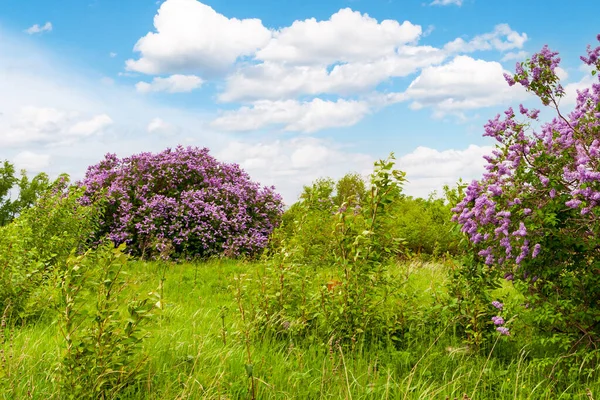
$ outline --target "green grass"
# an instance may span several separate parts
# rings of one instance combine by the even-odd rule
[[[333,343],[322,343],[315,339],[296,342],[254,337],[250,347],[257,399],[462,399],[464,394],[475,399],[590,399],[586,389],[600,400],[600,383],[582,377],[579,382],[555,382],[545,377],[547,369],[543,362],[532,357],[527,348],[516,347],[515,342],[499,340],[495,345],[478,352],[471,350],[447,327],[424,327],[417,333],[407,335],[401,346],[358,349],[353,353]],[[246,370],[248,356],[243,334],[244,328],[232,287],[233,279],[237,274],[250,273],[259,265],[229,261],[214,261],[200,264],[167,265],[158,263],[130,262],[128,272],[131,282],[128,289],[132,294],[156,291],[164,275],[163,309],[148,326],[150,337],[145,341],[143,350],[147,357],[145,377],[138,386],[130,388],[121,398],[141,399],[248,399],[251,381]],[[59,399],[54,377],[62,341],[55,323],[41,322],[5,330],[6,340],[0,342],[1,356],[0,392],[5,399]],[[401,264],[391,272],[401,279],[408,279],[404,289],[425,305],[432,304],[447,280],[442,264]],[[332,271],[323,271],[313,279],[325,281],[332,276]],[[511,292],[506,286],[500,291]]]

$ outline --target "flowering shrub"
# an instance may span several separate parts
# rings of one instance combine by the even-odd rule
[[[467,189],[464,199],[454,208],[454,220],[459,222],[481,258],[488,265],[498,270],[529,294],[538,321],[548,324],[552,332],[567,333],[579,343],[592,344],[600,340],[600,187],[600,82],[593,83],[591,87],[577,92],[576,106],[570,114],[564,115],[559,108],[559,100],[565,93],[555,72],[560,60],[555,53],[545,47],[526,62],[517,64],[515,76],[504,75],[509,85],[520,84],[541,99],[543,105],[555,109],[557,116],[532,134],[526,133],[531,121],[538,121],[539,110],[528,110],[521,104],[518,111],[525,121],[518,121],[512,107],[486,124],[485,135],[497,139],[496,149],[487,158],[486,172],[481,180],[472,182]],[[588,45],[587,56],[581,57],[582,61],[593,69],[594,77],[600,68],[600,47],[592,48]]]
[[[121,159],[112,154],[107,154],[104,160],[96,165],[89,167],[85,177],[80,184],[86,188],[83,203],[89,203],[104,197],[108,202],[99,235],[106,235],[117,244],[126,243],[133,253],[143,256],[167,256],[171,254],[188,257],[205,257],[213,255],[254,255],[266,246],[269,234],[278,223],[283,205],[281,197],[274,192],[274,188],[262,187],[257,183],[251,181],[249,177],[238,165],[221,163],[209,155],[208,149],[186,148],[180,146],[173,150],[169,149],[157,154],[144,153]]]

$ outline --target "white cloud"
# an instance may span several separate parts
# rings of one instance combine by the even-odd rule
[[[505,53],[501,60],[503,62],[513,60],[521,61],[525,61],[526,58],[529,52],[521,50],[523,51]]]
[[[332,15],[328,21],[317,21],[313,18],[302,21],[296,21],[289,27],[284,28],[275,32],[270,42],[256,53],[256,58],[260,60],[305,65],[328,65],[334,62],[362,62],[392,55],[399,46],[416,42],[422,33],[421,27],[404,20],[402,24],[394,20],[385,20],[379,23],[374,19],[365,14],[345,8]]]
[[[289,205],[296,201],[304,185],[309,185],[315,180],[322,177],[331,177],[337,180],[347,173],[354,171],[364,175],[370,173],[373,163],[372,157],[363,153],[353,152],[332,141],[310,137],[300,137],[287,140],[278,140],[254,143],[246,141],[232,141],[216,154],[217,158],[237,163],[255,179],[267,185],[275,185],[278,192],[282,194],[285,202]]]
[[[581,91],[592,87],[592,84],[596,83],[596,81],[592,75],[588,71],[587,75],[586,73],[581,80],[564,85],[565,95],[560,100],[559,105],[562,107],[567,107],[571,109],[576,105],[578,96],[577,91]],[[566,109],[562,109],[563,113]]]
[[[470,145],[466,149],[460,150],[451,149],[441,151],[426,147],[418,147],[410,153],[398,158],[396,167],[406,172],[408,181],[404,191],[409,195],[421,197],[426,197],[435,189],[440,195],[442,187],[446,184],[452,186],[461,178],[468,183],[473,179],[480,179],[484,171],[485,161],[482,156],[491,153],[493,148],[489,146]]]
[[[327,93],[343,96],[366,93],[391,78],[405,77],[423,68],[441,63],[452,54],[485,50],[506,51],[521,48],[528,35],[514,31],[506,24],[497,25],[493,31],[476,36],[469,41],[459,38],[440,48],[416,44],[424,34],[421,27],[408,21],[384,20],[380,22],[366,14],[346,8],[341,9],[326,20],[319,21],[314,18],[294,21],[290,26],[269,30],[257,19],[231,19],[196,0],[167,0],[161,6],[154,20],[156,32],[150,32],[139,40],[134,49],[142,54],[138,60],[127,60],[126,69],[151,74],[174,73],[227,74],[225,90],[217,96],[223,102],[293,99],[303,95],[316,96]],[[139,91],[168,90],[163,78],[155,78],[157,82],[136,84]],[[238,62],[245,55],[250,62]],[[238,67],[228,74],[232,66]],[[451,4],[447,0],[440,3]]]
[[[433,107],[438,115],[497,105],[510,100],[524,99],[526,95],[522,87],[509,87],[503,76],[504,70],[498,62],[490,62],[482,60],[477,60],[467,56],[458,56],[445,65],[428,67],[412,82],[404,93],[405,98],[412,99],[411,109],[419,109],[425,107]]]
[[[150,74],[177,74],[167,78],[155,77],[152,82],[137,82],[136,89],[141,92],[162,91],[189,91],[201,85],[203,80],[195,75],[177,75],[182,73],[198,74],[209,80],[219,74],[226,77],[224,89],[217,96],[218,101],[248,103],[238,109],[224,111],[210,124],[213,128],[231,131],[249,131],[277,124],[287,131],[311,132],[329,127],[348,126],[359,121],[375,106],[379,107],[412,98],[412,108],[434,106],[438,116],[448,112],[460,114],[463,110],[494,105],[511,97],[503,78],[500,64],[474,61],[459,63],[456,59],[442,67],[437,67],[455,54],[489,50],[505,52],[522,48],[527,39],[527,34],[515,32],[508,24],[496,24],[493,31],[475,36],[469,40],[458,38],[439,48],[417,44],[425,35],[421,27],[408,21],[385,20],[379,21],[366,14],[345,7],[324,20],[312,18],[294,21],[290,26],[268,30],[259,19],[230,19],[197,0],[167,0],[161,6],[154,20],[155,30],[140,39],[134,49],[140,53],[140,59],[126,61],[127,70]],[[405,77],[420,71],[421,75],[405,93],[382,94],[375,92],[379,85],[394,78]],[[437,0],[438,5],[462,5],[462,0]],[[337,95],[338,99],[320,100],[322,95]],[[444,78],[429,77],[434,72],[444,73]],[[429,80],[441,83],[442,89],[430,84]],[[485,68],[484,73],[474,69],[481,66]]]
[[[50,22],[46,22],[43,26],[37,25],[39,24],[34,24],[34,25],[25,30],[25,32],[31,35],[34,34],[42,33],[47,32],[51,32],[53,28],[52,23]]]
[[[263,100],[255,102],[250,106],[245,106],[237,110],[221,112],[223,113],[211,123],[211,127],[226,131],[247,131],[256,130],[271,125],[281,125],[285,131],[291,131],[311,133],[321,129],[354,125],[370,112],[369,104],[362,101],[346,100],[328,101],[317,98],[307,102],[301,102],[294,100],[277,101]]]
[[[464,0],[435,0],[429,5],[439,5],[443,6],[450,5],[456,5],[460,7],[462,5],[463,1]]]
[[[227,77],[225,90],[219,95],[219,100],[227,102],[264,99],[277,100],[293,98],[302,95],[336,94],[341,96],[364,93],[374,89],[383,82],[391,78],[405,77],[423,68],[439,64],[455,53],[483,50],[505,50],[522,46],[527,36],[514,31],[506,24],[497,25],[493,32],[480,35],[467,42],[459,38],[445,45],[442,49],[423,45],[404,44],[402,40],[391,41],[389,36],[372,32],[380,32],[385,21],[379,24],[374,20],[346,9],[335,15],[339,19],[366,18],[362,32],[360,23],[353,21],[356,34],[371,39],[347,41],[336,34],[345,32],[346,26],[340,23],[333,23],[335,19],[319,22],[313,20],[297,21],[289,28],[284,28],[281,35],[296,46],[279,44],[277,35],[267,47],[257,53],[257,59],[268,49],[277,49],[267,53],[266,62],[250,65],[243,65]],[[321,44],[316,37],[299,35],[306,30],[305,23],[317,30],[325,30],[326,44]],[[418,38],[422,28],[414,25],[406,25],[414,29],[412,38]],[[407,22],[401,24],[392,25],[400,31]],[[373,49],[377,41],[381,42],[380,49]],[[347,50],[348,42],[357,44]],[[324,47],[332,48],[325,55]],[[405,35],[404,42],[412,37]],[[288,38],[293,34],[299,37]],[[340,41],[334,44],[333,39]]]
[[[88,120],[79,121],[69,128],[68,133],[75,136],[89,136],[101,133],[103,131],[109,126],[113,124],[113,120],[109,116],[105,114],[95,116]]]
[[[49,165],[51,156],[47,154],[39,154],[34,152],[28,151],[23,151],[14,156],[12,160],[17,170],[24,169],[28,172],[41,172]]]
[[[336,65],[329,69],[325,66],[289,66],[285,64],[269,62],[242,68],[227,78],[225,91],[219,95],[219,101],[234,101],[260,99],[269,99],[273,100],[291,98],[304,94],[317,95],[326,93],[331,94],[345,95],[365,92],[371,90],[390,77],[402,77],[407,76],[421,68],[434,64],[441,63],[447,56],[439,50],[428,46],[404,46],[391,56],[372,61],[359,62]]]
[[[521,49],[528,38],[527,33],[519,33],[511,29],[508,24],[497,24],[492,32],[475,36],[474,38],[467,42],[460,37],[451,42],[447,43],[444,47],[446,51],[454,53],[467,52],[471,52],[494,49],[500,51],[504,51],[516,49]]]
[[[147,132],[151,134],[156,134],[160,135],[171,136],[176,134],[180,132],[180,130],[177,126],[170,124],[166,122],[160,118],[153,118],[147,127]]]
[[[155,77],[151,83],[143,82],[139,82],[135,85],[137,90],[142,93],[157,92],[166,92],[170,93],[189,92],[200,87],[204,83],[202,79],[194,75],[181,75],[177,74],[165,78]]]
[[[20,109],[14,120],[0,136],[0,144],[9,147],[19,146],[30,143],[62,143],[75,141],[79,138],[99,134],[112,124],[112,119],[106,114],[97,115],[89,119],[82,119],[77,112],[61,110],[49,107],[24,106]]]
[[[115,52],[110,52],[109,55],[110,58],[115,58],[117,55],[117,53]]]
[[[308,185],[318,178],[327,177],[338,179],[350,172],[356,172],[367,178],[372,171],[374,158],[370,155],[354,151],[327,140],[311,137],[301,137],[288,140],[255,143],[244,141],[233,141],[215,154],[217,158],[237,163],[254,178],[268,185],[275,185],[278,192],[282,193],[285,201],[288,205],[296,201],[304,185]],[[418,147],[410,153],[397,158],[396,168],[406,172],[408,181],[404,187],[404,193],[417,197],[426,197],[436,189],[439,194],[445,184],[452,186],[461,178],[466,182],[480,178],[485,171],[483,155],[491,153],[492,146],[471,145],[463,149],[438,150],[426,147]]]
[[[555,72],[558,78],[562,81],[568,79],[569,75],[567,71],[560,67],[556,67],[555,70]]]
[[[250,55],[267,43],[271,37],[270,31],[264,27],[259,19],[245,19],[227,18],[210,7],[196,0],[168,0],[162,3],[154,20],[155,32],[150,32],[136,43],[134,50],[141,53],[141,57],[136,60],[129,59],[126,63],[127,69],[148,74],[175,73],[189,73],[210,74],[219,73],[228,68],[240,57]]]

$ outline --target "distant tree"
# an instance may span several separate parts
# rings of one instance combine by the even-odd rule
[[[20,170],[20,178],[16,176],[15,166],[6,160],[0,167],[0,226],[6,225],[19,215],[24,210],[33,206],[38,198],[49,189],[50,183],[48,175],[44,173],[40,173],[30,180],[25,170]],[[11,189],[19,190],[16,199],[11,199]]]
[[[360,205],[365,200],[367,192],[365,182],[361,175],[357,173],[347,173],[345,176],[338,180],[335,186],[336,194],[333,199],[335,204],[339,206],[344,202],[348,202],[348,206]]]
[[[7,161],[5,161],[0,167],[0,226],[6,225],[11,219],[11,205],[10,192],[16,182],[15,173],[15,169],[13,165]]]

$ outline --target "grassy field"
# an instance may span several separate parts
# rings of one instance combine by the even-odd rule
[[[419,334],[406,334],[401,346],[359,349],[351,353],[332,343],[322,343],[308,339],[298,342],[252,337],[248,347],[233,287],[234,279],[242,274],[251,275],[261,265],[228,261],[215,261],[201,264],[171,264],[132,262],[128,263],[129,291],[136,293],[156,292],[162,279],[163,310],[147,326],[150,336],[143,344],[146,357],[145,377],[138,385],[125,391],[121,398],[160,399],[251,399],[252,385],[257,399],[585,399],[600,398],[600,382],[557,382],[545,378],[543,364],[530,357],[527,348],[515,349],[513,343],[500,340],[491,348],[475,352],[464,346],[459,338],[446,327],[422,327]],[[62,340],[55,323],[41,322],[29,326],[3,329],[8,339],[1,345],[6,383],[4,399],[59,399],[54,378]],[[393,272],[401,279],[406,279],[405,290],[417,296],[424,305],[433,303],[433,296],[445,289],[446,273],[442,264],[399,264]],[[314,276],[315,283],[326,282],[332,273],[325,270]],[[248,356],[252,361],[252,380],[247,372]]]

